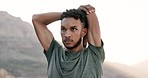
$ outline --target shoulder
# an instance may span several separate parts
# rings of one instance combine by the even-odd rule
[[[61,44],[58,44],[60,43],[53,38],[53,40],[51,42],[50,46],[46,52],[50,52],[57,48],[62,47]]]
[[[55,54],[60,53],[62,53],[60,52],[64,50],[64,48],[54,39],[53,39],[50,45],[50,46],[46,52],[44,49],[44,53],[48,60]]]
[[[102,49],[104,49],[104,43],[102,39],[101,41],[101,46],[96,46],[90,43],[88,43],[88,47],[86,48],[93,49],[99,49],[97,50]]]
[[[102,40],[101,39],[101,44],[103,44],[99,47],[95,46],[89,43],[88,44],[88,48],[87,46],[86,51],[90,53],[103,60],[105,59],[105,55],[104,46],[103,48],[104,44]]]

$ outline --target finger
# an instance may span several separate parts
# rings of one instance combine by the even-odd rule
[[[95,8],[94,7],[90,5],[86,5],[86,7],[85,8],[89,11],[87,12],[91,13],[95,12]]]
[[[88,15],[89,13],[89,12],[87,8],[86,9],[86,5],[83,6],[82,4],[78,9],[85,11]]]
[[[93,13],[95,12],[95,8],[89,4],[87,5],[82,5],[78,8],[84,11],[88,14]]]

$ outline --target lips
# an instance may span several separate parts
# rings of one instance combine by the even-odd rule
[[[71,44],[73,42],[67,41],[63,43],[67,44]]]
[[[72,39],[66,38],[64,41],[65,43],[69,43],[73,41]]]
[[[64,44],[67,45],[67,46],[72,44],[72,41],[64,41]]]

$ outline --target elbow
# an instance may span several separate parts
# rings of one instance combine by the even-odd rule
[[[46,19],[44,19],[44,16],[40,14],[34,14],[32,17],[32,22],[33,24],[37,24],[40,25],[38,24],[43,25],[49,25],[46,23]]]
[[[32,22],[34,26],[38,26],[43,24],[41,20],[39,15],[38,14],[34,14],[32,17]]]
[[[35,23],[33,22],[39,21],[39,16],[36,14],[35,13],[32,17],[32,22]]]

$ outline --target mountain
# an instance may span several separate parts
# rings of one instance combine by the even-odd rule
[[[140,77],[138,78],[148,78],[148,60],[146,60],[144,61],[139,63],[131,66],[131,67],[135,72],[134,73],[138,76]]]
[[[21,19],[21,18],[13,16],[4,11],[0,11],[0,68],[2,68],[2,70],[8,73],[10,73],[5,75],[11,75],[12,77],[13,78],[47,78],[47,64],[46,59],[43,53],[42,52],[43,50],[41,46],[38,41],[36,36],[32,25],[22,20]],[[128,66],[116,64],[115,63],[105,62],[103,66],[104,75],[103,78],[137,78],[131,72],[127,73],[127,72],[129,68]],[[121,70],[122,68],[127,70]],[[1,75],[1,71],[0,70],[0,75]],[[0,78],[2,77],[2,78],[4,77],[0,76]]]
[[[25,78],[44,78],[43,76],[47,75],[46,74],[46,61],[42,52],[42,48],[37,39],[32,25],[26,22],[22,21],[19,17],[15,17],[11,15],[6,12],[0,11],[0,68],[3,68],[9,72],[11,72],[14,76],[19,77],[21,76]]]
[[[103,78],[140,78],[138,77],[131,72],[130,73],[131,70],[129,66],[122,64],[109,62],[107,61],[106,60],[103,66],[104,70],[104,74]]]
[[[1,69],[0,67],[0,78],[16,78],[13,76],[4,69]]]

